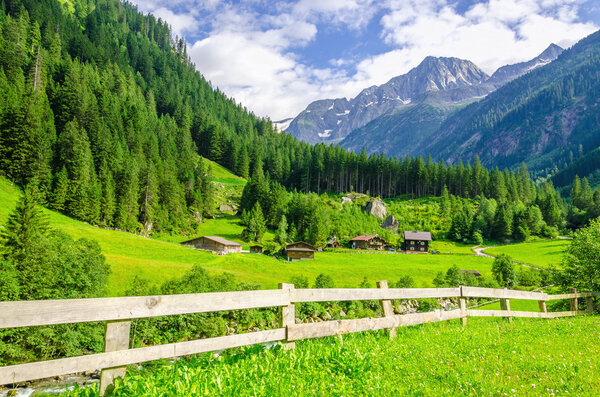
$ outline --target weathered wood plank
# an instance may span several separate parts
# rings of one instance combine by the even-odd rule
[[[286,329],[287,334],[287,326],[295,324],[295,304],[291,303],[287,306],[283,306],[279,309],[281,310],[280,315],[280,326]],[[290,291],[294,289],[294,284],[279,283],[279,288],[283,290]],[[284,349],[291,349],[295,348],[295,342],[288,342],[283,344]]]
[[[547,300],[548,295],[546,293],[526,291],[522,291],[503,289],[499,289],[476,287],[462,287],[462,297],[485,298],[512,299],[535,300],[539,301],[542,300]]]
[[[562,294],[548,295],[548,299],[546,300],[559,300],[568,299],[581,298],[585,298],[595,296],[595,293],[589,292],[584,292],[582,293],[572,293]],[[596,296],[600,296],[600,295],[596,295]]]
[[[503,310],[468,310],[466,314],[470,317],[507,317],[507,312]],[[512,317],[535,318],[549,318],[548,313],[534,312],[515,311],[511,311],[510,314]]]
[[[583,312],[573,311],[564,311],[560,312],[552,312],[548,313],[548,318],[557,318],[575,316],[583,314],[581,313]]]
[[[105,352],[110,352],[114,351],[125,350],[129,348],[129,338],[131,321],[127,320],[121,321],[107,322],[105,334]],[[123,378],[126,373],[126,366],[108,369],[103,369],[101,373],[100,386],[100,396],[104,396],[107,392],[110,394],[113,387],[114,380],[117,378]]]
[[[243,291],[191,294],[133,297],[105,298],[61,300],[0,302],[0,328],[10,328],[71,323],[99,321],[109,321],[171,315],[281,306],[286,306],[290,304],[289,291],[279,290],[260,290],[256,291]]]
[[[434,298],[460,297],[460,288],[411,288],[401,289],[395,288],[381,289],[347,288],[345,289],[296,289],[291,292],[291,302],[311,302],[334,301],[384,300]]]
[[[242,346],[280,341],[285,339],[286,328],[277,329],[191,341],[174,343],[141,348],[132,349],[75,357],[10,366],[0,367],[0,385],[12,384],[26,381],[95,370],[99,368],[110,368],[157,360]]]
[[[380,300],[380,304],[382,308],[383,313],[385,317],[390,317],[394,315],[393,307],[391,300]],[[381,289],[388,289],[388,284],[387,280],[382,280],[377,282],[377,287]],[[390,328],[388,332],[391,340],[397,336],[396,328]]]
[[[341,335],[350,333],[414,325],[432,322],[443,321],[460,318],[460,310],[452,310],[454,311],[418,313],[402,315],[397,315],[390,317],[356,319],[329,321],[317,323],[296,324],[288,327],[288,340],[296,340],[328,336]]]

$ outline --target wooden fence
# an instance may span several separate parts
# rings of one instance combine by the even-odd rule
[[[26,381],[101,369],[100,392],[104,394],[115,378],[124,376],[127,365],[248,345],[282,341],[290,349],[297,340],[388,328],[391,337],[395,337],[395,328],[404,326],[456,319],[466,325],[467,317],[505,317],[556,318],[593,312],[593,298],[600,293],[578,293],[573,288],[569,294],[553,295],[537,292],[471,287],[412,289],[388,288],[387,281],[380,281],[375,289],[295,289],[293,284],[281,284],[278,290],[247,291],[134,297],[35,301],[0,302],[0,329],[73,323],[106,321],[105,348],[104,353],[0,367],[0,385],[8,385]],[[132,319],[171,315],[261,308],[281,307],[280,328],[234,335],[129,349],[130,323]],[[380,300],[384,317],[338,320],[299,324],[295,323],[295,304],[303,302],[351,301]],[[455,310],[397,315],[393,313],[392,300],[419,299],[425,298],[457,298],[460,307]],[[500,299],[502,310],[468,310],[466,301],[471,298],[491,298]],[[539,312],[511,311],[510,299],[539,301]],[[562,312],[547,312],[546,301],[570,299],[570,310]],[[586,311],[578,311],[578,298],[586,298]]]

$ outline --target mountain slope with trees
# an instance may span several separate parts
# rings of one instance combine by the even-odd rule
[[[422,151],[431,153],[434,157],[445,158],[453,162],[472,160],[478,153],[483,164],[504,167],[515,167],[525,160],[531,169],[546,174],[571,163],[574,158],[596,148],[600,142],[600,30],[582,40],[561,54],[556,60],[525,75],[505,85],[479,102],[473,104],[454,114],[443,123],[435,137]]]

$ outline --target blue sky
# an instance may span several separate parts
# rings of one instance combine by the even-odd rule
[[[490,74],[500,66],[533,58],[553,42],[566,48],[600,28],[600,2],[596,0],[382,0],[299,0],[295,1],[257,0],[228,1],[222,0],[130,0],[140,11],[152,13],[170,23],[175,34],[186,38],[189,53],[197,68],[212,84],[260,116],[268,116],[274,121],[296,115],[315,99],[356,96],[363,88],[384,83],[393,77],[407,72],[428,56],[453,56],[470,60]]]

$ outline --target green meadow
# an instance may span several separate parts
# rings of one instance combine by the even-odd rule
[[[211,353],[170,363],[166,360],[141,369],[131,366],[124,381],[117,380],[113,396],[191,396],[208,395],[231,396],[404,396],[550,396],[561,395],[600,396],[600,345],[597,341],[600,325],[599,316],[583,316],[566,319],[543,320],[537,319],[517,319],[511,324],[502,319],[470,318],[467,327],[461,327],[459,320],[397,329],[398,337],[392,341],[382,332],[370,332],[297,342],[294,350],[259,346],[234,349],[216,356]],[[97,396],[97,385],[90,388],[77,388],[65,394],[69,396]]]
[[[523,243],[488,248],[484,252],[494,256],[501,254],[507,254],[517,261],[522,263],[531,265],[542,268],[546,268],[552,265],[559,265],[565,248],[569,245],[570,240],[556,239],[558,240],[552,240]]]
[[[181,246],[177,244],[192,236],[163,236],[160,240],[143,237],[129,233],[99,228],[77,221],[53,211],[45,210],[52,227],[63,230],[75,238],[89,238],[98,241],[111,267],[108,295],[113,296],[122,295],[136,275],[148,280],[153,284],[160,284],[167,279],[180,276],[197,263],[214,273],[227,272],[234,274],[241,281],[260,284],[264,288],[276,288],[279,282],[289,282],[294,275],[304,275],[312,282],[318,274],[323,273],[330,275],[338,287],[357,287],[365,277],[372,282],[383,279],[395,281],[403,275],[411,275],[419,286],[430,286],[437,272],[446,270],[455,264],[461,268],[478,270],[486,276],[490,275],[492,261],[488,258],[460,255],[415,255],[392,253],[325,252],[316,254],[313,261],[288,262],[263,255],[251,254],[238,254],[219,256]],[[238,241],[242,228],[237,217],[223,217],[207,221],[200,226],[199,235],[218,235]],[[4,223],[13,209],[20,194],[18,188],[5,179],[0,179],[0,222]]]

